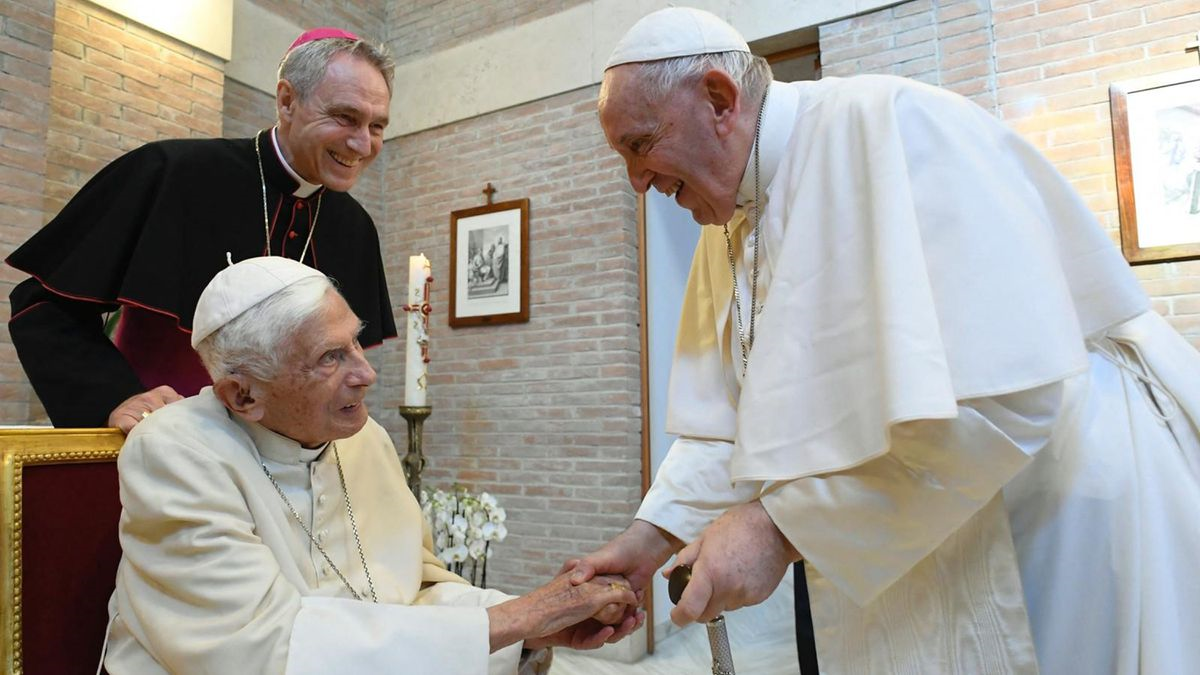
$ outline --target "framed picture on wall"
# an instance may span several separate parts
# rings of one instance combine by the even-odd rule
[[[529,200],[525,198],[451,212],[450,251],[450,298],[449,325],[454,328],[468,326],[525,322],[529,320],[528,285],[528,222]]]
[[[1200,71],[1198,67],[1111,84],[1109,93],[1113,133],[1122,251],[1131,265],[1200,258]]]

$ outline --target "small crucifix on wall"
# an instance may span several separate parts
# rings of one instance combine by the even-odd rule
[[[1200,56],[1200,30],[1196,34],[1196,41],[1189,43],[1186,47],[1186,51],[1193,51],[1197,52],[1197,55]]]

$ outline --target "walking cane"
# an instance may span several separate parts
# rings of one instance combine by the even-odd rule
[[[731,652],[728,640],[726,625],[723,616],[718,616],[706,624],[707,631],[712,657],[712,675],[735,675]],[[671,573],[668,586],[669,596],[674,605],[678,603],[691,577],[691,567],[687,565],[679,565]]]

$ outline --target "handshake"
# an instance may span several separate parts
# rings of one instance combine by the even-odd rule
[[[522,596],[488,608],[492,652],[523,639],[525,648],[534,649],[550,646],[562,646],[578,649],[594,649],[608,642],[618,641],[633,632],[644,622],[645,614],[638,606],[641,599],[624,577],[600,575],[581,583],[572,583],[570,572],[563,572],[548,583]]]

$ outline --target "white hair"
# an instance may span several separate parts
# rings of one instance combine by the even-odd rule
[[[758,102],[773,78],[770,66],[763,57],[740,51],[723,52],[687,56],[630,64],[636,70],[636,77],[645,89],[645,93],[652,103],[657,103],[679,88],[693,83],[714,67],[730,75],[740,90],[751,101]],[[603,81],[599,97],[599,104],[602,109],[608,96],[609,79],[606,75]]]
[[[214,383],[232,374],[246,374],[263,381],[270,381],[278,375],[289,353],[288,344],[306,322],[323,308],[328,292],[336,289],[328,276],[302,278],[256,304],[204,339],[195,348]]]

